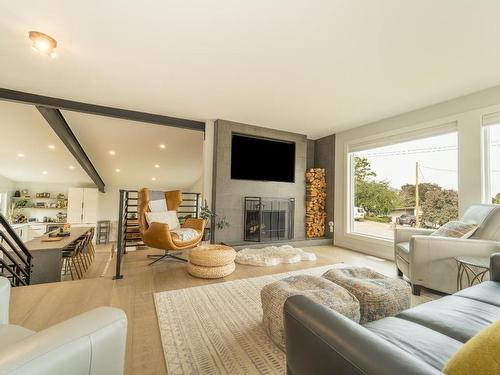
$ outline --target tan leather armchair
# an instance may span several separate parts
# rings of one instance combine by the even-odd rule
[[[138,217],[139,227],[144,243],[148,246],[154,248],[162,249],[166,252],[162,255],[150,257],[157,258],[152,264],[164,258],[170,258],[185,261],[187,260],[170,253],[170,251],[180,251],[195,247],[201,242],[205,226],[205,220],[202,219],[188,218],[181,227],[194,229],[197,233],[197,237],[188,241],[182,241],[177,234],[170,231],[168,224],[152,222],[150,226],[146,219],[146,212],[150,212],[149,205],[151,198],[150,189],[144,188],[139,191],[139,200]],[[168,210],[177,211],[182,201],[182,194],[180,190],[170,191],[164,193],[167,204]]]

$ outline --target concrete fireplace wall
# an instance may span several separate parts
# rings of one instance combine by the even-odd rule
[[[214,241],[232,244],[243,242],[244,234],[244,196],[256,196],[272,198],[295,198],[294,239],[301,239],[305,238],[305,175],[307,155],[307,140],[305,135],[281,131],[250,125],[222,120],[216,120],[214,131],[214,155],[212,201],[212,208],[220,215],[225,215],[230,223],[231,227],[221,231],[216,229],[212,232]],[[295,168],[295,182],[293,183],[234,180],[230,178],[231,160],[231,142],[233,133],[243,134],[274,139],[296,143]]]

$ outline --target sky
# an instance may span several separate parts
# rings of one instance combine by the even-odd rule
[[[355,153],[358,157],[366,157],[369,161],[373,170],[377,175],[376,179],[389,181],[391,187],[398,189],[405,184],[415,184],[416,172],[416,163],[419,163],[420,182],[435,183],[445,188],[458,190],[458,137],[457,132],[446,134],[367,150]],[[492,196],[500,192],[500,124],[490,127],[490,144],[491,185]]]

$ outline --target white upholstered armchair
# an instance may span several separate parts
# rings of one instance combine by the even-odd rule
[[[477,230],[469,239],[429,236],[433,231],[428,229],[403,228],[395,228],[394,252],[395,260],[399,275],[408,277],[412,285],[413,294],[419,295],[421,287],[427,288],[446,293],[453,293],[457,291],[457,266],[454,256],[490,256],[493,252],[500,252],[500,205],[484,204],[471,206],[459,221],[479,225]]]
[[[122,310],[109,307],[101,307],[80,315],[39,332],[35,332],[19,326],[9,324],[9,312],[10,284],[7,279],[0,277],[0,375],[61,375],[65,374],[78,375],[122,375],[124,370],[125,349],[127,328],[127,318]]]

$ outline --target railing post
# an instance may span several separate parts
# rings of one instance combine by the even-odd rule
[[[115,276],[112,276],[114,280],[123,278],[123,275],[121,273],[121,269],[122,255],[124,250],[123,241],[123,223],[124,209],[125,191],[120,189],[119,211],[118,224],[118,237],[117,242],[116,259],[116,263]]]

